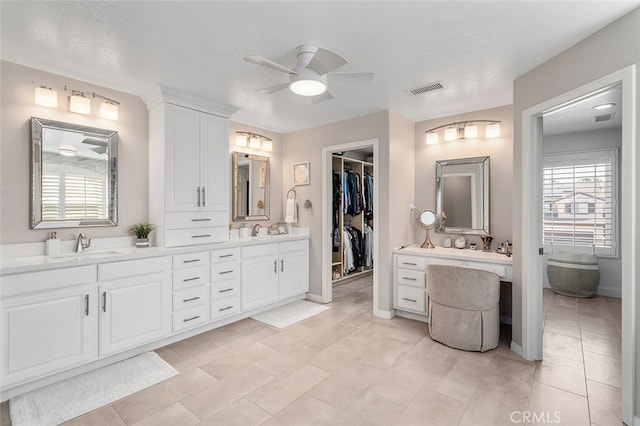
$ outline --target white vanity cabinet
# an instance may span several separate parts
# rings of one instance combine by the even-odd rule
[[[210,320],[216,320],[221,319],[239,313],[241,309],[241,249],[237,247],[228,249],[212,250],[210,259],[211,263],[210,274]]]
[[[230,167],[228,143],[228,119],[196,109],[178,105],[174,102],[158,102],[149,107],[149,176],[149,220],[156,225],[156,246],[172,247],[206,244],[228,240],[229,200],[229,183]]]
[[[246,311],[255,308],[278,301],[278,243],[271,243],[252,246],[242,247],[242,310]]]
[[[394,258],[394,308],[422,315],[427,315],[428,298],[426,286],[426,272],[427,259],[423,257],[404,255],[396,255]]]
[[[5,388],[78,365],[92,360],[98,357],[97,332],[97,289],[95,285],[95,266],[84,266],[43,272],[21,274],[3,277],[0,295],[0,310],[1,314],[0,339],[2,346],[0,388]]]
[[[100,304],[99,327],[100,342],[99,347],[100,356],[111,355],[167,336],[171,330],[171,280],[172,258],[167,256],[144,259],[109,263],[98,265],[98,275]]]
[[[197,326],[207,322],[208,316],[209,262],[209,251],[183,254],[173,256],[172,305],[172,331],[176,332]]]
[[[242,310],[246,311],[298,295],[303,295],[308,289],[308,240],[264,244],[242,248]]]
[[[301,241],[284,242],[278,243],[279,259],[279,280],[278,295],[279,299],[282,299],[308,292],[308,272],[309,268],[308,263],[308,240],[299,240]]]

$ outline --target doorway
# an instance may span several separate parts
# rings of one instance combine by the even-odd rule
[[[378,183],[378,168],[374,165],[378,158],[378,138],[328,146],[322,148],[322,234],[322,303],[330,303],[333,298],[333,278],[332,274],[333,268],[333,202],[333,170],[334,154],[341,153],[366,150],[372,154],[374,167],[372,169],[373,181]],[[379,287],[378,272],[374,266],[373,271],[373,314],[378,316],[378,291]],[[374,231],[373,236],[373,266],[378,264],[378,233]],[[378,185],[373,184],[373,212],[379,212],[379,206]],[[378,231],[378,215],[374,214],[372,219],[373,229]]]
[[[635,66],[630,66],[528,109],[522,112],[522,185],[521,189],[522,217],[522,236],[521,259],[523,333],[522,338],[522,357],[531,360],[542,360],[542,317],[543,313],[542,294],[543,281],[540,250],[542,246],[542,224],[540,218],[543,204],[542,195],[542,131],[544,114],[574,103],[619,84],[622,86],[622,146],[620,154],[621,177],[620,196],[627,204],[620,214],[620,239],[619,250],[621,262],[622,293],[622,324],[627,325],[622,328],[622,416],[625,423],[632,425],[634,397],[636,331],[633,326],[636,316],[636,297],[634,283],[636,272],[635,260],[638,252],[634,239],[637,205],[635,190],[638,162],[638,155],[635,145],[636,112],[635,85]]]

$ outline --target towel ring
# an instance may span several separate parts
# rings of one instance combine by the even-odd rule
[[[291,188],[293,189],[290,189],[287,193],[287,199],[291,199],[290,195],[293,191],[293,197],[291,198],[296,199],[296,194],[297,196],[295,189]]]

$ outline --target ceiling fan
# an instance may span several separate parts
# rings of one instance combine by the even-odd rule
[[[367,72],[332,72],[336,69],[348,63],[346,59],[333,51],[309,44],[296,47],[297,64],[291,69],[258,55],[248,55],[244,59],[249,62],[274,69],[289,74],[289,82],[257,90],[261,92],[271,94],[286,88],[299,95],[312,97],[313,104],[332,99],[333,95],[328,90],[328,86],[359,88],[368,86],[372,81],[373,73]]]

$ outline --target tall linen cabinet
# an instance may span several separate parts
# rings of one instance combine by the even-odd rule
[[[149,109],[149,219],[157,227],[153,235],[157,246],[170,247],[206,244],[228,240],[230,187],[229,183],[230,169],[228,135],[228,118],[236,109],[184,95],[170,88],[161,88],[143,97]]]

